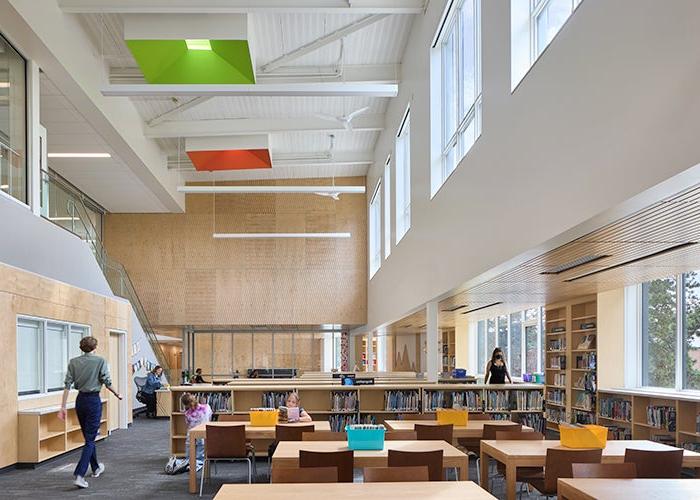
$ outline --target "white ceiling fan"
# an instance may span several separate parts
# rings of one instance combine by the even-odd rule
[[[334,116],[326,114],[320,113],[315,113],[315,116],[322,119],[330,121],[334,121],[338,122],[342,124],[346,130],[351,131],[353,130],[352,124],[352,120],[356,117],[368,111],[371,107],[367,106],[356,110],[346,115],[340,116]]]

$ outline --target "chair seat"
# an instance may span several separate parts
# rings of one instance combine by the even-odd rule
[[[527,482],[531,480],[539,479],[544,480],[544,469],[541,467],[517,467],[516,482]]]
[[[541,478],[534,477],[523,481],[529,484],[542,494],[548,494],[552,495],[557,493],[556,491],[552,492],[546,492],[544,482],[544,476]]]

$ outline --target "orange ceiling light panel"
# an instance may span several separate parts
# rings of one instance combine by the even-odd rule
[[[198,151],[186,151],[189,157],[196,170],[201,171],[236,170],[271,168],[272,164],[268,149],[243,149],[241,150],[220,150]]]
[[[228,137],[192,138],[187,138],[185,149],[196,170],[204,171],[264,169],[273,167],[269,150],[268,135],[241,135]]]

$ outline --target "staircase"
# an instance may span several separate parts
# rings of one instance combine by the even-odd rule
[[[178,380],[178,374],[172,374],[168,362],[161,347],[143,306],[124,266],[108,256],[83,200],[84,195],[71,185],[58,176],[50,172],[42,171],[41,188],[41,212],[42,216],[69,231],[87,242],[114,295],[128,300],[134,311],[156,357],[157,362],[163,369],[168,381]],[[50,217],[51,213],[62,215],[58,217]]]

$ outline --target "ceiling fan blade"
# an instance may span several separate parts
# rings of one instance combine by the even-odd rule
[[[314,113],[314,116],[320,119],[337,122],[341,121],[342,120],[338,117],[326,114],[320,113]]]
[[[371,107],[367,106],[354,111],[345,117],[349,120],[353,119],[357,116],[369,110],[370,108]]]

